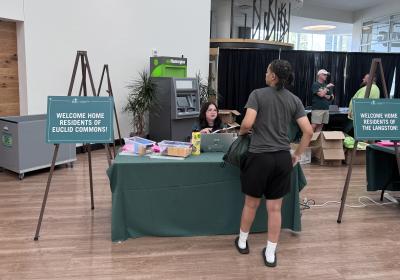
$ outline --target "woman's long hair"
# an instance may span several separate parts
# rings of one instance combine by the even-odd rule
[[[213,129],[216,130],[216,129],[220,129],[222,122],[218,112],[219,112],[218,107],[215,102],[209,101],[202,105],[199,116],[199,123],[200,129],[203,129],[209,127],[206,117],[206,112],[208,109],[210,105],[214,105],[216,107],[217,111],[217,116],[215,120],[214,121]]]
[[[292,73],[292,68],[289,62],[285,60],[273,60],[270,64],[269,66],[271,71],[277,76],[279,80],[276,85],[276,90],[280,90],[285,87],[288,83],[291,77]]]

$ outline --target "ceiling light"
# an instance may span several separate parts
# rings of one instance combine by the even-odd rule
[[[246,4],[242,4],[244,5],[240,5],[239,8],[241,10],[246,10],[251,8],[251,6]]]
[[[331,30],[336,28],[336,26],[332,25],[310,25],[312,26],[307,26],[303,27],[304,30],[315,31],[322,31]]]

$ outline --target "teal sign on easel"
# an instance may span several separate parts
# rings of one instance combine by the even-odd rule
[[[111,143],[114,141],[113,126],[113,97],[61,96],[49,96],[47,106],[47,128],[46,139],[47,143]]]
[[[354,132],[355,138],[358,140],[400,140],[400,99],[353,99]]]

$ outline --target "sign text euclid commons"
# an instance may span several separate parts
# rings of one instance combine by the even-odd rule
[[[65,97],[53,96],[48,96],[48,103],[47,128],[46,141],[49,143],[108,143],[113,142],[113,101],[112,97],[73,97],[69,96]]]

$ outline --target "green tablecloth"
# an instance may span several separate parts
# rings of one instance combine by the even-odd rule
[[[367,191],[387,190],[396,191],[400,191],[400,178],[397,165],[394,147],[384,147],[377,145],[368,145],[366,152],[366,163],[367,185]]]
[[[241,188],[238,168],[228,165],[223,166],[222,153],[203,153],[199,156],[191,156],[184,160],[151,159],[147,157],[123,156],[117,156],[114,163],[107,171],[110,182],[112,194],[112,241],[124,240],[131,237],[148,236],[182,236],[228,234],[238,233],[244,199]],[[282,224],[282,228],[288,228],[297,231],[301,231],[301,224],[299,204],[299,191],[306,185],[306,180],[299,164],[294,169],[292,175],[292,190],[284,199]],[[266,231],[265,203],[262,203],[251,231],[256,232]]]

